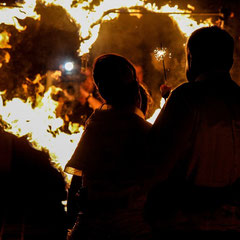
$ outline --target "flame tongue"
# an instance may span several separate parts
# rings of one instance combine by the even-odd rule
[[[209,19],[199,24],[190,17],[191,10],[180,10],[177,5],[171,8],[168,4],[159,8],[155,3],[151,4],[152,3],[145,4],[145,0],[128,0],[124,1],[114,0],[102,0],[98,6],[94,6],[90,1],[81,1],[72,5],[72,1],[62,0],[40,0],[41,3],[47,5],[53,5],[60,6],[65,9],[70,19],[74,21],[79,28],[79,37],[81,41],[81,44],[78,51],[80,56],[81,56],[89,52],[92,45],[97,39],[100,28],[102,22],[109,21],[113,19],[118,18],[121,12],[119,10],[123,9],[131,14],[131,13],[135,8],[138,13],[140,12],[139,8],[145,10],[156,13],[169,13],[169,15],[178,26],[185,36],[189,36],[194,30],[200,27],[211,25],[211,20]],[[23,4],[19,4],[14,8],[0,7],[0,23],[4,23],[8,25],[13,25],[20,31],[26,29],[18,23],[17,19],[25,19],[26,17],[30,17],[39,20],[40,16],[35,12],[36,0],[28,0]],[[193,6],[189,7],[194,10]],[[139,18],[141,14],[137,14]],[[185,13],[183,15],[179,13]]]
[[[0,48],[4,49],[5,48],[11,48],[11,45],[9,45],[9,39],[11,35],[11,34],[6,31],[4,31],[0,33]]]
[[[39,15],[35,12],[36,0],[28,0],[23,3],[25,4],[17,4],[14,8],[12,7],[0,6],[0,24],[3,23],[7,25],[14,25],[17,30],[21,31],[25,30],[25,27],[21,26],[18,21],[17,19],[24,19],[27,17],[29,17],[38,20],[40,19],[40,15]]]
[[[9,33],[5,31],[4,31],[0,33],[0,49],[7,49],[11,48],[11,45],[9,43],[10,33]],[[3,50],[1,55],[0,56],[0,69],[2,66],[3,62],[8,63],[10,60],[10,54],[5,50]]]

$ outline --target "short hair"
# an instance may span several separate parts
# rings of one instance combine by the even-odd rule
[[[132,63],[126,58],[122,56],[112,53],[106,54],[100,56],[94,61],[93,68],[93,77],[96,84],[101,95],[106,101],[109,104],[121,106],[131,105],[135,105],[138,100],[139,96],[139,87],[136,78],[136,72],[134,67]]]
[[[220,67],[226,68],[230,69],[232,65],[234,48],[234,40],[230,34],[226,31],[216,26],[210,27],[204,27],[197,30],[193,32],[189,38],[187,43],[187,47],[191,55],[193,60],[194,59],[202,65],[209,66],[213,68]]]

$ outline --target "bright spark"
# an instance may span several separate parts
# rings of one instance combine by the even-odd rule
[[[154,55],[157,61],[159,61],[163,60],[166,55],[167,51],[167,49],[165,48],[156,48],[154,51]]]

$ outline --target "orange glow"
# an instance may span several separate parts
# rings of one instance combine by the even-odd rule
[[[200,23],[197,23],[191,16],[191,12],[193,11],[187,10],[183,10],[178,8],[178,4],[173,7],[171,7],[167,4],[163,6],[159,9],[158,8],[155,4],[147,4],[145,7],[150,11],[158,13],[169,13],[169,17],[175,22],[180,30],[186,37],[190,36],[192,32],[199,28],[212,25],[211,19],[208,19]],[[192,9],[195,7],[191,6],[191,10]]]
[[[9,43],[9,39],[11,35],[11,34],[6,31],[4,31],[0,33],[0,48],[4,49],[7,48],[11,48],[11,45],[7,44]]]
[[[144,0],[127,0],[123,1],[115,0],[102,0],[99,5],[91,7],[89,1],[80,1],[72,6],[72,1],[68,0],[41,0],[40,2],[46,5],[55,5],[60,6],[65,9],[70,19],[75,22],[79,29],[79,36],[81,43],[78,51],[80,56],[81,56],[89,52],[92,45],[96,40],[98,36],[101,24],[106,21],[110,21],[119,17],[122,9],[130,14],[139,18],[142,16],[140,9],[141,9],[156,13],[169,13],[169,17],[176,23],[180,30],[185,36],[189,36],[193,31],[200,27],[212,25],[211,19],[208,19],[203,22],[199,23],[193,19],[191,17],[190,13],[194,10],[194,6],[188,5],[189,10],[185,10],[179,9],[177,5],[171,7],[167,4],[160,8],[154,3],[147,3],[146,5]],[[26,19],[24,18],[29,17],[40,20],[40,16],[35,12],[36,0],[29,0],[22,4],[18,3],[18,7],[12,8],[4,7],[0,8],[0,23],[4,23],[9,25],[13,25],[20,31],[26,29],[18,23],[17,19]],[[170,14],[172,13],[179,13],[177,14]]]
[[[11,25],[16,26],[14,27],[20,31],[22,31],[26,29],[26,28],[20,25],[17,19],[24,19],[27,17],[34,18],[32,19],[38,20],[40,19],[40,15],[39,15],[35,12],[36,0],[28,0],[21,4],[20,3],[15,6],[17,7],[1,7],[0,5],[0,24],[3,23],[7,25]]]
[[[56,117],[56,109],[59,103],[52,99],[51,94],[60,90],[54,87],[50,87],[48,91],[42,96],[36,93],[36,101],[33,108],[33,100],[30,96],[26,102],[19,98],[13,98],[12,100],[3,102],[4,92],[1,93],[0,104],[0,109],[1,117],[6,126],[5,127],[5,131],[9,132],[19,137],[26,135],[28,140],[35,149],[48,151],[54,166],[62,170],[73,153],[81,137],[84,128],[78,124],[70,124],[69,131],[70,129],[71,134],[67,134],[60,129],[64,123],[63,119]],[[35,83],[40,82],[40,74],[35,78]],[[41,84],[39,84],[39,92],[43,91]]]
[[[101,24],[101,23],[115,19],[120,16],[121,10],[139,18],[142,16],[141,12],[139,8],[152,12],[157,13],[185,13],[183,14],[169,14],[169,17],[176,23],[180,30],[185,36],[189,36],[192,32],[198,28],[211,25],[211,18],[201,23],[197,23],[193,18],[192,20],[190,13],[193,11],[179,9],[177,5],[171,7],[167,4],[160,8],[159,9],[155,3],[151,4],[150,3],[146,4],[144,0],[127,0],[123,1],[115,0],[102,0],[98,6],[94,6],[90,11],[90,3],[84,1],[78,3],[73,6],[71,5],[72,1],[60,0],[46,0],[42,1],[47,5],[58,5],[63,7],[69,15],[69,16],[79,27],[79,36],[82,41],[79,50],[79,55],[81,56],[89,52],[92,45],[96,40],[98,36]],[[189,8],[194,9],[194,7],[189,5]]]

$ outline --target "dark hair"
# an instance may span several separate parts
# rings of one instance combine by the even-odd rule
[[[204,27],[197,30],[193,32],[189,38],[187,43],[187,47],[189,51],[193,61],[197,61],[201,66],[205,66],[209,68],[218,68],[230,70],[233,61],[234,41],[231,35],[226,31],[216,26],[210,27]]]
[[[112,54],[105,54],[98,57],[95,61],[93,67],[93,77],[96,84],[102,97],[106,100],[107,103],[114,106],[118,106],[135,105],[138,100],[139,96],[139,86],[136,80],[136,73],[132,63],[124,57],[116,54],[110,53]]]

